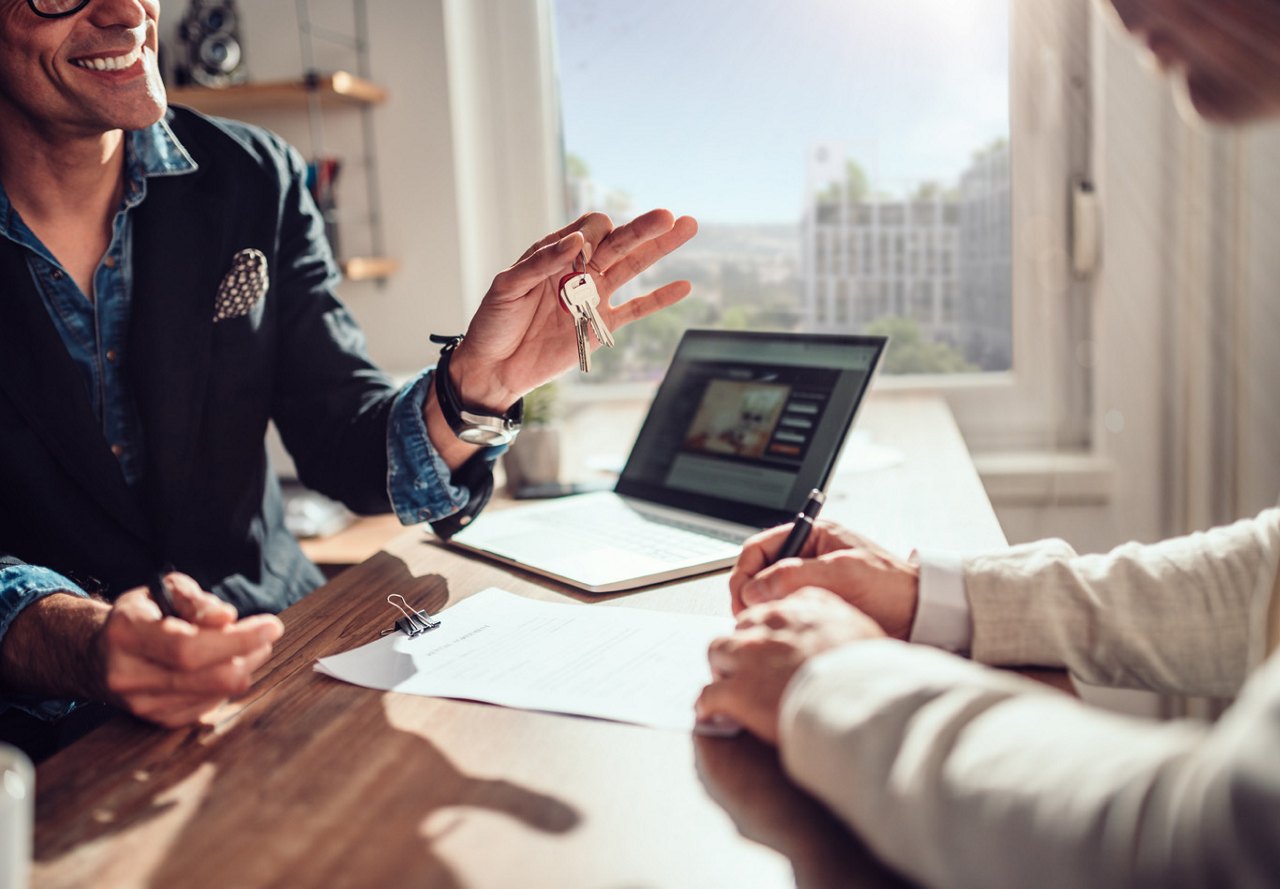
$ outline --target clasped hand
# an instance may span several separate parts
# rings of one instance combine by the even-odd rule
[[[102,698],[139,717],[169,728],[194,723],[230,698],[249,689],[253,672],[270,658],[273,643],[283,634],[283,623],[273,615],[254,615],[238,621],[235,608],[201,589],[193,578],[172,572],[163,579],[169,589],[179,618],[164,617],[143,587],[131,590],[118,597],[96,637],[96,653],[101,665]]]

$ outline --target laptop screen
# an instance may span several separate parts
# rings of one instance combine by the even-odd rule
[[[616,489],[618,493],[762,528],[790,519],[800,510],[810,489],[824,487],[886,343],[886,337],[692,330],[685,333],[642,427]]]

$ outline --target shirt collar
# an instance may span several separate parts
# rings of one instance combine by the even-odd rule
[[[198,166],[170,128],[164,118],[145,129],[129,131],[125,142],[126,158],[126,184],[124,203],[125,209],[131,209],[139,204],[146,196],[146,182],[148,178],[182,175],[195,172]]]
[[[128,132],[128,145],[132,155],[132,165],[142,177],[178,175],[196,172],[198,165],[173,133],[166,120],[163,118],[148,128]]]
[[[145,179],[153,177],[183,175],[198,171],[198,165],[172,131],[166,120],[162,119],[147,128],[127,132],[125,141],[126,187],[124,202],[130,208],[136,206],[146,194]],[[13,228],[12,206],[2,184],[0,184],[0,236],[9,236]]]

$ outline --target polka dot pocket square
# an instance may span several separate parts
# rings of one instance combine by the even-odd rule
[[[215,323],[248,315],[266,294],[269,284],[266,256],[259,249],[247,248],[239,251],[234,255],[231,268],[224,277],[218,289],[213,319]]]

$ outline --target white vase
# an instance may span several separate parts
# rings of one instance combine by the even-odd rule
[[[508,488],[513,491],[532,486],[558,483],[560,476],[560,429],[554,426],[533,426],[523,428],[510,448],[503,456]]]
[[[30,761],[19,749],[0,743],[0,889],[28,889],[32,853],[32,843],[35,785],[35,773]]]

